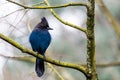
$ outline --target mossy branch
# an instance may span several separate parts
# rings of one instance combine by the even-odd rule
[[[42,59],[47,62],[54,64],[58,66],[70,68],[75,69],[80,71],[86,76],[87,76],[86,72],[86,68],[84,66],[76,64],[65,62],[60,61],[56,60],[46,57],[43,56],[39,54],[38,53],[24,47],[15,41],[8,37],[0,33],[0,38],[9,43],[20,50],[24,53],[27,53],[35,57],[41,58]]]
[[[87,80],[98,80],[98,78],[96,70],[96,66],[95,51],[95,39],[94,32],[94,28],[95,20],[94,22],[95,10],[95,0],[89,0],[90,4],[90,6],[87,10],[87,67],[88,75]]]

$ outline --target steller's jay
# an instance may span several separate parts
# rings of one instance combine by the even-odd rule
[[[51,36],[48,31],[48,30],[52,30],[52,28],[50,28],[47,21],[45,17],[44,16],[41,20],[41,22],[37,24],[35,28],[33,30],[31,34],[30,33],[29,41],[32,47],[33,51],[35,51],[43,55],[44,56],[45,56],[45,52],[49,45],[51,41]],[[44,60],[37,58],[36,57],[36,61],[35,70],[38,76],[41,77],[44,73],[45,69],[44,68]]]

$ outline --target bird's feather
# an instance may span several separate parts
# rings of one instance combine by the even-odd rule
[[[29,41],[31,45],[33,50],[43,55],[44,57],[45,53],[45,52],[49,45],[51,41],[51,36],[48,31],[49,30],[50,30],[47,20],[46,21],[45,17],[43,17],[41,22],[37,24],[35,28],[33,30],[31,34],[30,33]],[[42,59],[36,58],[36,65],[35,70],[38,76],[41,77],[44,73],[44,69],[45,71],[44,66],[44,61]]]

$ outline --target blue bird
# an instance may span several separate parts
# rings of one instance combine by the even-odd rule
[[[41,20],[41,22],[37,24],[35,28],[33,30],[31,34],[30,33],[29,41],[32,47],[33,51],[37,52],[44,56],[45,56],[45,52],[49,45],[51,41],[51,36],[49,32],[48,31],[48,30],[52,30],[52,28],[50,28],[47,21],[45,17],[44,16]],[[44,68],[44,60],[37,58],[36,57],[36,61],[35,70],[39,78],[40,77],[44,74],[45,69]]]

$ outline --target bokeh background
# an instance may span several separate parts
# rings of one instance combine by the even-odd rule
[[[21,7],[14,4],[6,1],[7,0],[0,0],[0,33],[4,34],[4,35],[8,36],[22,45],[27,48],[31,49],[31,47],[29,43],[29,34],[36,24],[40,22],[42,17],[46,17],[48,21],[50,28],[51,26],[54,30],[50,31],[52,37],[52,41],[49,47],[46,52],[46,56],[48,56],[54,59],[80,64],[85,64],[86,62],[86,37],[84,33],[80,31],[65,25],[60,22],[51,14],[49,10],[45,9],[26,9],[26,10]],[[29,55],[25,53],[23,53],[19,50],[1,39],[0,40],[0,80],[60,80],[59,78],[53,70],[46,64],[46,71],[43,77],[39,78],[37,77],[35,72],[34,69],[34,58]],[[95,28],[96,50],[96,56],[97,64],[105,64],[109,63],[120,62],[120,39],[111,25],[103,11],[101,10],[100,6],[101,5],[96,2],[95,17]],[[73,7],[69,7],[58,9],[54,9],[57,14],[63,19],[79,26],[86,28],[86,17],[87,19],[86,11],[86,7],[74,6]],[[97,68],[98,76],[100,80],[119,80],[120,78],[120,65],[115,66],[113,65],[114,66],[102,67],[98,66]],[[53,65],[54,67],[60,74],[65,80],[84,80],[86,79],[84,75],[81,72],[71,69],[60,67]],[[103,0],[105,5],[118,22],[120,22],[120,1],[118,0]],[[50,4],[53,5],[58,5],[73,2],[88,1],[86,0],[49,0]],[[41,0],[14,0],[23,4],[28,5],[37,5],[37,3],[43,1]],[[29,58],[28,61],[24,59]]]

